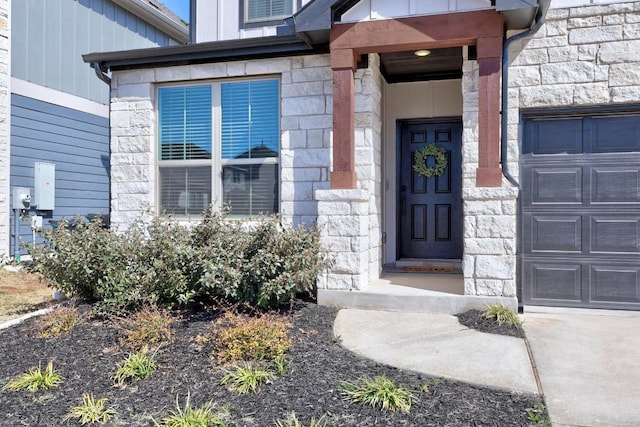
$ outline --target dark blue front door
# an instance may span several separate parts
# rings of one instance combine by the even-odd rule
[[[440,121],[413,120],[399,122],[400,145],[398,195],[399,235],[398,258],[462,259],[462,199],[461,148],[462,126],[460,120]],[[442,175],[429,178],[413,171],[414,156],[416,151],[429,144],[433,144],[446,150],[447,166]],[[427,157],[427,167],[435,166],[435,158]]]

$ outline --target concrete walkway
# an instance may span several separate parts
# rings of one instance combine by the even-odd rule
[[[397,367],[431,375],[451,378],[472,383],[531,393],[538,391],[524,340],[516,338],[482,333],[462,326],[454,316],[442,314],[395,312],[343,309],[338,314],[334,324],[334,334],[341,339],[342,345],[358,354],[376,361]]]
[[[551,420],[554,426],[640,426],[640,317],[564,314],[524,314],[524,326],[538,371]]]
[[[552,426],[640,426],[640,317],[630,317],[621,312],[616,315],[595,315],[598,311],[593,314],[524,314],[524,326],[540,381]],[[481,333],[462,326],[454,316],[442,314],[394,312],[348,309],[338,312],[334,326],[334,334],[340,337],[344,346],[360,355],[385,364],[434,376],[446,377],[477,384],[530,393],[538,392],[531,361],[523,339]]]

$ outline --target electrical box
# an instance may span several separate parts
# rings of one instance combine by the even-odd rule
[[[35,165],[35,179],[34,183],[35,195],[35,199],[34,203],[37,210],[55,210],[55,164],[36,162]]]
[[[29,188],[21,187],[13,187],[12,196],[12,208],[18,210],[25,209],[29,209],[31,204],[31,192]]]

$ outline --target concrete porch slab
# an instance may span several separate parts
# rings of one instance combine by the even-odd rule
[[[537,393],[537,386],[524,340],[516,338],[483,333],[463,327],[454,316],[440,314],[410,313],[347,309],[339,311],[334,324],[334,334],[341,339],[342,345],[360,355],[385,364],[433,376],[450,378],[476,384],[529,393]]]
[[[365,289],[356,291],[318,289],[318,304],[340,308],[351,308],[367,310],[377,310],[411,312],[457,314],[472,309],[483,309],[488,303],[500,303],[513,310],[517,310],[517,299],[513,297],[496,297],[463,295],[464,291],[463,276],[455,274],[394,273],[383,275],[380,279],[372,280]]]

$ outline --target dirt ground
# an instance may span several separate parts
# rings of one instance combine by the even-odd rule
[[[45,307],[52,301],[54,290],[48,286],[46,281],[39,276],[23,270],[15,272],[0,267],[0,323],[18,317],[23,314]]]

